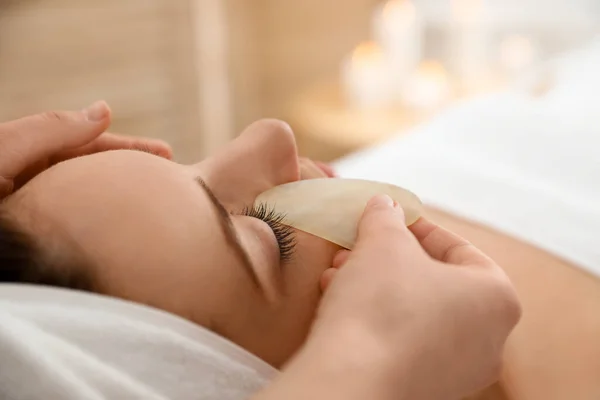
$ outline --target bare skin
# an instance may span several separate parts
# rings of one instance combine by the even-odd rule
[[[600,398],[600,315],[597,308],[600,303],[600,281],[571,264],[541,250],[483,226],[456,217],[438,210],[428,209],[426,213],[429,218],[470,241],[493,259],[506,271],[517,290],[523,309],[521,321],[511,335],[506,346],[504,371],[501,384],[507,398],[513,400],[532,400],[595,399]],[[490,391],[489,397],[479,397],[483,399],[495,399],[497,388]]]

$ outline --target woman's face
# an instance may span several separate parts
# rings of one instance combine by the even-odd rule
[[[293,232],[296,244],[291,257],[281,260],[278,239],[267,223],[255,217],[239,215],[245,207],[250,207],[258,194],[274,186],[304,178],[324,177],[325,173],[313,165],[300,166],[292,133],[286,125],[277,121],[261,121],[254,124],[218,154],[195,165],[183,166],[146,153],[131,151],[116,151],[78,158],[60,164],[41,174],[24,187],[19,198],[19,207],[29,210],[30,229],[42,240],[47,249],[87,260],[82,268],[88,268],[100,292],[157,307],[179,315],[217,332],[276,366],[286,361],[305,339],[320,296],[319,282],[322,272],[329,267],[337,246],[300,231]]]

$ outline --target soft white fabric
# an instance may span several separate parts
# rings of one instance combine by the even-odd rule
[[[546,65],[545,70],[552,70],[556,80],[556,87],[544,97],[536,98],[517,88],[459,105],[427,124],[410,133],[341,160],[335,167],[340,176],[389,182],[411,189],[428,204],[489,226],[547,250],[600,276],[600,107],[600,39],[580,51]]]
[[[0,284],[0,400],[77,400],[98,399],[130,400],[198,399],[233,400],[246,399],[276,375],[276,370],[244,350],[207,330],[175,316],[155,309],[117,299],[81,292],[33,286]]]

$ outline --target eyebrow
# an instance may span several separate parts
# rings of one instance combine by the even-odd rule
[[[201,177],[196,177],[195,180],[207,195],[216,211],[221,229],[228,245],[249,275],[253,283],[258,289],[262,290],[262,287],[254,269],[250,258],[247,252],[242,245],[240,240],[233,226],[230,214]]]

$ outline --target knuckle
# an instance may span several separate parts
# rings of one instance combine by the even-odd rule
[[[460,242],[453,245],[447,248],[439,258],[442,262],[446,263],[450,261],[452,258],[457,252],[462,250],[466,247],[470,247],[474,246],[469,242],[465,241],[464,242]]]
[[[69,114],[69,113],[61,111],[47,111],[40,114],[39,117],[42,121],[46,121],[55,122],[55,121],[62,122],[69,121],[72,119]]]
[[[515,326],[521,318],[522,312],[522,307],[515,289],[508,277],[503,277],[505,278],[495,280],[495,288],[500,305],[499,310],[503,314],[505,321],[511,328]]]
[[[514,326],[518,323],[521,318],[523,310],[522,311],[522,306],[516,295],[513,289],[513,295],[509,297],[506,303],[506,313],[510,323]]]

